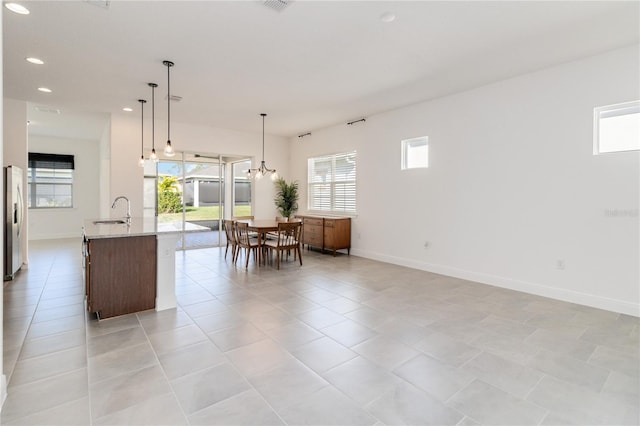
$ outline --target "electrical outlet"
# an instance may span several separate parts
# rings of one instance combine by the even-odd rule
[[[566,266],[565,263],[565,261],[561,259],[558,259],[556,262],[556,268],[559,270],[564,270]]]

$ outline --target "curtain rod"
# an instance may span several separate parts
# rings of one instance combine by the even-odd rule
[[[345,123],[348,125],[352,125],[359,122],[365,122],[366,120],[366,118],[363,118],[349,122]]]

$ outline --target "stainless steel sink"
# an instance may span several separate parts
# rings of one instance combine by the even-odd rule
[[[97,225],[106,224],[123,224],[127,223],[123,220],[119,219],[107,219],[103,220],[97,220],[92,222]]]

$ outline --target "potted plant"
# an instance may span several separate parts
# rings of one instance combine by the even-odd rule
[[[276,206],[281,216],[290,219],[293,214],[298,210],[298,200],[299,196],[298,191],[298,182],[294,181],[288,184],[285,179],[279,178],[275,181],[276,191],[276,197],[274,200]]]

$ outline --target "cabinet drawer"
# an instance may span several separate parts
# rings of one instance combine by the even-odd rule
[[[310,245],[316,246],[318,247],[322,247],[322,241],[323,243],[322,235],[320,234],[309,235],[305,234],[304,239],[304,243]]]
[[[322,234],[322,230],[323,230],[322,226],[310,226],[305,224],[304,228],[304,232],[306,233],[313,234]]]
[[[304,225],[307,226],[307,225],[314,226],[319,226],[321,227],[323,223],[323,219],[319,218],[313,218],[305,217],[303,220]]]
[[[324,226],[329,228],[333,228],[335,225],[335,220],[329,219],[325,219],[325,221]]]
[[[305,225],[303,232],[303,238],[304,242],[308,244],[312,244],[316,245],[317,244],[322,245],[323,237],[323,230],[322,226],[309,226]]]

